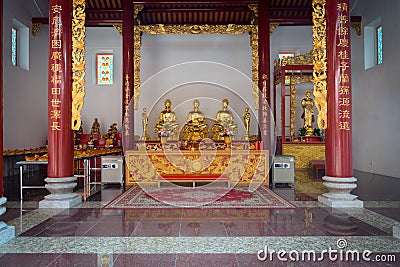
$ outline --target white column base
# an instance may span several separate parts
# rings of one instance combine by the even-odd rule
[[[78,179],[75,177],[68,177],[64,178],[47,178],[44,180],[48,183],[45,186],[47,190],[52,194],[45,196],[45,199],[39,202],[39,208],[70,208],[82,202],[82,197],[73,192],[73,190],[77,185],[76,180]]]
[[[400,239],[400,224],[393,226],[393,236],[396,238]]]
[[[4,244],[5,243],[14,238],[15,238],[15,227],[13,226],[9,226],[5,223],[2,221],[0,221],[0,245]],[[6,210],[6,208],[1,206],[4,205],[7,201],[8,200],[4,197],[1,197],[0,200],[0,216],[4,214]]]
[[[327,187],[330,193],[325,193],[318,197],[318,201],[323,204],[331,207],[338,208],[363,208],[363,201],[357,199],[358,196],[349,193],[357,187],[356,183],[357,179],[353,177],[349,178],[345,178],[324,176],[322,179],[325,181],[327,181],[322,184]]]

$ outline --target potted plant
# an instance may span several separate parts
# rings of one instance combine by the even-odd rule
[[[303,127],[299,129],[299,136],[302,136],[302,141],[307,142],[312,142],[321,141],[321,132],[319,128],[314,128],[313,131],[313,135],[309,136],[306,136],[307,129]]]

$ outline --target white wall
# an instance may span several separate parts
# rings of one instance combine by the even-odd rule
[[[42,6],[40,11],[34,4],[33,1],[19,0],[4,0],[3,5],[3,88],[3,127],[4,149],[26,148],[44,146],[47,136],[47,67],[48,45],[48,27],[44,25],[35,38],[29,33],[30,53],[30,62],[29,71],[24,70],[11,64],[11,49],[10,42],[11,30],[13,18],[21,22],[27,27],[31,27],[31,17],[40,17],[42,13],[48,14],[46,5]]]
[[[207,118],[214,119],[217,111],[221,109],[221,100],[227,98],[230,102],[229,108],[234,114],[235,121],[238,125],[237,137],[243,134],[243,115],[245,107],[250,107],[253,111],[251,123],[251,134],[257,134],[257,125],[251,86],[251,48],[249,44],[249,34],[238,35],[153,35],[143,34],[141,56],[141,80],[142,84],[139,104],[139,108],[135,115],[135,134],[142,135],[141,116],[143,106],[147,108],[149,115],[149,124],[148,133],[153,137],[153,130],[160,112],[164,107],[164,101],[168,98],[172,99],[173,108],[177,115],[181,128],[186,121],[188,113],[193,109],[193,99],[200,99],[200,109]]]
[[[85,87],[86,94],[83,108],[81,114],[84,133],[90,133],[94,118],[98,118],[101,128],[101,133],[107,133],[109,126],[116,121],[119,130],[122,130],[121,124],[122,118],[122,37],[114,27],[90,27],[86,29],[86,52],[85,57],[86,63],[85,72],[86,70]],[[114,56],[114,76],[112,85],[97,85],[95,77],[96,73],[96,53],[112,53]]]
[[[361,15],[363,20],[362,24],[367,25],[378,17],[382,16],[384,60],[382,65],[364,70],[364,36],[358,36],[352,33],[352,72],[353,106],[353,165],[355,169],[368,172],[400,178],[400,143],[396,138],[400,131],[400,93],[398,80],[400,56],[398,47],[400,42],[398,9],[400,11],[400,1],[384,0],[378,1],[370,0],[356,1],[352,15]]]

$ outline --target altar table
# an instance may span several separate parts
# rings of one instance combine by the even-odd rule
[[[126,186],[139,185],[152,185],[156,186],[162,181],[168,180],[171,175],[180,176],[184,176],[186,181],[192,182],[198,180],[197,177],[211,177],[220,176],[224,179],[228,177],[230,185],[248,186],[253,183],[256,185],[260,184],[269,185],[269,150],[220,150],[210,151],[206,150],[198,151],[182,150],[160,151],[149,151],[129,150],[125,152],[126,170]]]

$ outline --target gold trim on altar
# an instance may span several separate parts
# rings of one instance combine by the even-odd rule
[[[174,174],[181,175],[185,175],[189,181],[191,176],[208,175],[223,175],[229,177],[231,185],[249,186],[253,183],[267,185],[269,185],[269,151],[263,150],[255,150],[249,151],[243,150],[215,151],[202,151],[201,153],[189,151],[147,151],[127,150],[125,156],[127,169],[126,176],[126,186],[141,184],[146,185],[156,185],[163,175],[170,175]]]

